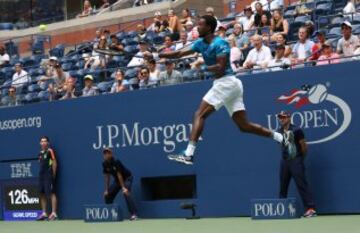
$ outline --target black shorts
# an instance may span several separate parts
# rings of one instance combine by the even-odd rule
[[[45,174],[47,175],[40,175],[39,178],[39,191],[41,194],[45,194],[47,196],[51,195],[56,193],[56,184],[55,180],[52,175]]]

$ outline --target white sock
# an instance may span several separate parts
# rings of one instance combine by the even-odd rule
[[[185,156],[193,156],[196,148],[196,142],[190,141],[188,144],[187,149],[185,151]]]
[[[57,214],[54,212],[53,212],[50,214],[54,216],[57,217]]]
[[[280,143],[284,142],[283,141],[283,135],[277,132],[273,132],[272,137],[274,140]]]

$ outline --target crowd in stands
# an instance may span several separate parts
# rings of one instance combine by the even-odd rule
[[[37,98],[43,100],[52,100],[76,98],[82,96],[93,96],[105,93],[116,93],[136,89],[143,89],[166,85],[172,85],[192,80],[211,78],[212,73],[202,73],[200,67],[204,62],[199,54],[178,60],[166,60],[158,58],[158,53],[177,50],[191,45],[199,36],[197,29],[197,17],[192,15],[189,9],[182,10],[178,16],[171,8],[166,16],[156,11],[152,24],[147,28],[142,24],[137,25],[137,30],[130,32],[112,32],[102,29],[96,31],[95,38],[87,47],[80,51],[76,51],[76,58],[71,61],[55,56],[45,59],[41,63],[41,70],[34,80],[19,61],[14,64],[14,72],[11,82],[6,82],[7,88],[3,90],[2,104],[9,106],[21,104],[22,100],[16,99],[27,91],[39,92]],[[353,31],[359,32],[360,22],[354,1],[343,1],[341,12],[335,12],[335,1],[308,1],[302,0],[295,4],[285,7],[282,1],[257,0],[234,17],[229,17],[221,20],[216,17],[214,8],[206,7],[206,14],[212,15],[218,19],[216,34],[228,41],[231,47],[230,58],[232,70],[238,73],[249,73],[275,71],[303,66],[326,65],[338,63],[344,60],[353,60],[359,58],[354,55],[360,55],[360,45],[359,38]],[[325,15],[316,15],[319,9],[326,9],[320,4],[327,4],[328,9],[327,14],[335,13],[333,18],[328,19],[332,27],[320,26],[321,17]],[[10,58],[3,47],[0,47],[0,66],[6,68],[10,66]],[[87,12],[91,10],[91,5],[84,6],[84,12],[80,15],[85,16]],[[334,22],[338,17],[342,20]]]

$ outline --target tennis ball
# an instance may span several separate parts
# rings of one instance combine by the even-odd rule
[[[309,101],[313,104],[318,104],[322,102],[326,99],[327,95],[328,95],[326,86],[322,85],[323,84],[319,84],[314,86],[309,90],[308,95],[310,96],[308,97]]]
[[[47,25],[46,24],[43,24],[39,25],[39,29],[42,33],[43,32],[47,29]]]

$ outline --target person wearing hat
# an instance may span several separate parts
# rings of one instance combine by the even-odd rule
[[[291,62],[289,58],[287,58],[284,56],[285,52],[285,45],[281,44],[277,44],[275,48],[275,57],[269,62],[268,67],[271,68],[272,71],[276,71],[281,70],[285,68],[288,68],[291,64]]]
[[[145,61],[145,59],[154,57],[153,56],[152,54],[149,50],[149,46],[148,44],[145,40],[141,40],[140,42],[139,40],[139,52],[137,53],[136,54],[128,64],[127,67],[136,67],[144,65]]]
[[[337,53],[333,52],[332,46],[330,42],[326,40],[322,46],[322,55],[318,58],[317,65],[321,65],[334,64],[338,63],[341,61],[339,60],[340,56]]]
[[[282,157],[280,167],[280,187],[279,198],[287,198],[289,185],[292,178],[294,179],[297,188],[301,197],[305,210],[304,217],[312,217],[316,216],[315,206],[312,195],[309,188],[307,180],[305,174],[305,167],[304,160],[307,153],[307,145],[303,130],[291,123],[291,114],[285,111],[281,111],[277,116],[281,126],[277,132],[281,133],[284,138],[283,142],[281,145]]]
[[[104,199],[106,204],[112,204],[117,195],[120,191],[123,193],[130,215],[130,220],[138,220],[137,214],[137,210],[133,199],[131,195],[131,189],[133,178],[132,172],[126,167],[123,164],[119,159],[114,158],[112,150],[109,148],[105,148],[103,151],[103,159],[104,159],[102,164],[105,183]],[[110,179],[112,175],[113,181],[112,185],[110,185]]]
[[[86,75],[84,78],[84,84],[85,86],[82,91],[82,96],[84,97],[91,96],[95,96],[99,94],[98,88],[93,85],[94,79],[92,75]]]
[[[237,22],[241,24],[245,32],[249,31],[254,23],[254,15],[251,6],[246,6],[244,9],[244,16],[241,17],[237,19]]]
[[[197,27],[194,27],[194,23],[192,21],[188,21],[187,23],[186,21],[185,27],[185,31],[187,34],[187,40],[189,41],[193,41],[199,38],[199,33],[197,29]]]
[[[166,70],[160,73],[159,79],[161,85],[172,85],[182,83],[183,80],[182,75],[179,71],[175,70],[175,65],[173,60],[169,59],[168,58],[165,62]]]
[[[13,75],[12,79],[11,86],[14,86],[17,90],[21,90],[22,88],[30,83],[30,77],[26,71],[23,68],[22,64],[18,62],[18,63],[15,64],[15,72]]]
[[[343,37],[338,41],[337,48],[337,53],[340,55],[345,56],[343,57],[353,56],[356,49],[360,44],[359,39],[358,37],[352,34],[352,24],[348,21],[344,21],[341,26]]]

